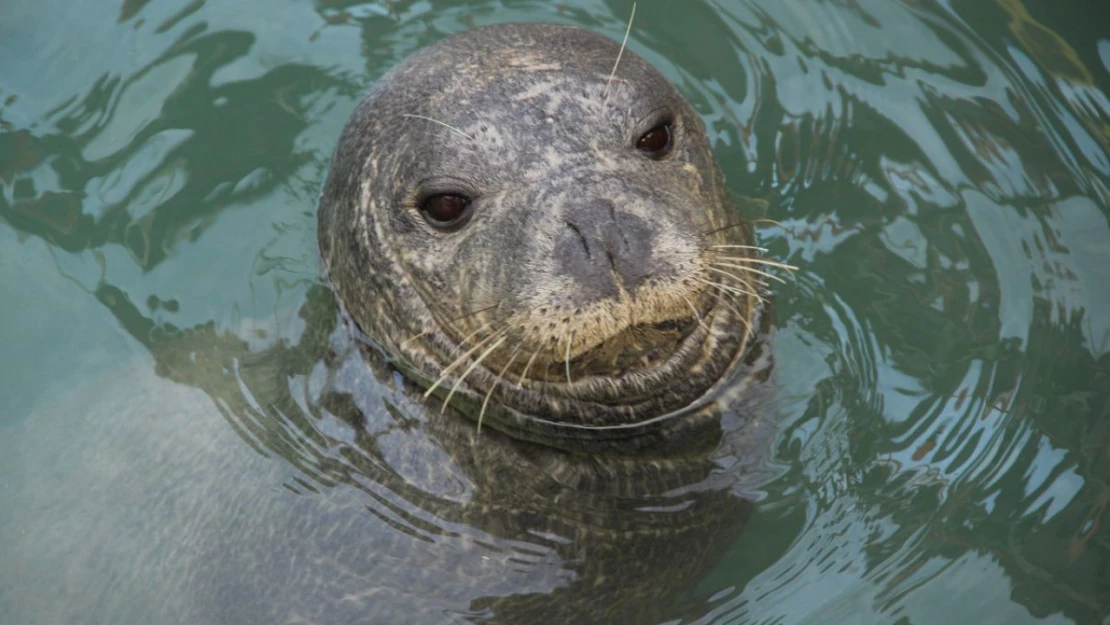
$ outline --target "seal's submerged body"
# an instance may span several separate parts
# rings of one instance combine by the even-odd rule
[[[700,422],[722,388],[732,386],[758,322],[762,270],[750,230],[734,209],[698,116],[660,72],[611,40],[575,28],[536,24],[506,24],[459,33],[412,56],[383,77],[352,114],[340,140],[319,205],[319,242],[329,276],[352,321],[430,393],[455,402],[463,412],[516,438],[573,451],[632,452],[670,444]]]

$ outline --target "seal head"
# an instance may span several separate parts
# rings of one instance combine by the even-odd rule
[[[503,24],[458,33],[411,56],[383,77],[358,105],[343,131],[321,199],[319,240],[325,267],[350,319],[411,377],[467,414],[514,436],[570,449],[587,438],[618,441],[704,406],[735,372],[757,325],[760,284],[750,228],[736,213],[698,115],[671,84],[647,62],[610,40],[577,28],[537,24]]]

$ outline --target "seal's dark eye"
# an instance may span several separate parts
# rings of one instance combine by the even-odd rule
[[[661,158],[669,152],[672,146],[672,124],[668,121],[659,124],[649,130],[640,137],[636,143],[636,148],[654,158]]]
[[[463,195],[455,194],[437,194],[425,198],[420,205],[420,209],[426,220],[434,227],[442,229],[448,229],[462,225],[468,216],[471,200]]]

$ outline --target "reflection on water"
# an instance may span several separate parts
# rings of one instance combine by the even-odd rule
[[[24,3],[0,23],[0,258],[0,389],[7,400],[0,428],[0,621],[23,622],[509,622],[699,622],[1098,623],[1110,613],[1110,303],[1110,36],[1082,6],[997,0],[953,7],[933,2],[711,1],[638,5],[632,45],[675,81],[702,114],[735,193],[762,199],[763,243],[801,270],[776,296],[772,395],[729,410],[713,453],[670,473],[655,492],[631,492],[547,474],[544,449],[485,455],[469,451],[494,441],[421,406],[383,364],[369,362],[347,341],[317,274],[314,203],[336,136],[359,94],[390,65],[419,46],[470,25],[528,19],[578,24],[619,38],[631,3],[285,2],[258,14],[240,2],[130,1]]]

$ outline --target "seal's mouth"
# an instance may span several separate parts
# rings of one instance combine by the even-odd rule
[[[512,380],[519,384],[572,385],[579,380],[604,377],[614,380],[635,373],[644,374],[662,366],[686,345],[699,328],[707,330],[706,322],[718,305],[718,295],[709,289],[698,289],[680,281],[669,281],[641,286],[637,291],[573,308],[542,305],[512,313],[502,322],[506,332],[503,345],[485,358],[484,365],[489,368],[505,367],[503,379]]]
[[[574,357],[546,364],[542,369],[533,371],[530,377],[536,381],[551,382],[563,382],[592,376],[611,375],[619,376],[635,371],[645,371],[658,367],[671,357],[698,326],[701,320],[691,315],[652,323],[633,324]]]
[[[712,297],[700,314],[631,326],[570,361],[571,380],[555,365],[547,376],[528,375],[528,379],[505,383],[497,389],[502,410],[488,422],[514,436],[558,447],[577,448],[592,441],[602,446],[615,444],[624,449],[648,440],[683,416],[692,414],[711,404],[718,391],[731,379],[727,374],[745,353],[754,335],[751,331],[760,316],[756,297],[747,300],[751,315],[746,317],[720,297]],[[601,373],[575,377],[576,372],[586,371],[591,366]],[[636,341],[652,341],[648,350]]]
[[[728,292],[688,294],[681,298],[689,314],[671,309],[668,314],[643,323],[624,325],[605,335],[591,337],[590,344],[560,360],[545,340],[535,349],[522,342],[510,347],[507,360],[496,359],[497,347],[514,340],[502,334],[490,349],[489,342],[470,348],[471,360],[457,359],[449,372],[461,371],[453,385],[434,383],[425,394],[438,393],[446,406],[454,395],[461,410],[475,415],[480,425],[484,422],[515,437],[569,449],[587,441],[612,442],[623,446],[641,433],[651,433],[680,416],[708,407],[754,336],[753,330],[758,324],[760,298],[753,292],[731,298]],[[462,380],[468,381],[468,387],[459,387]]]

